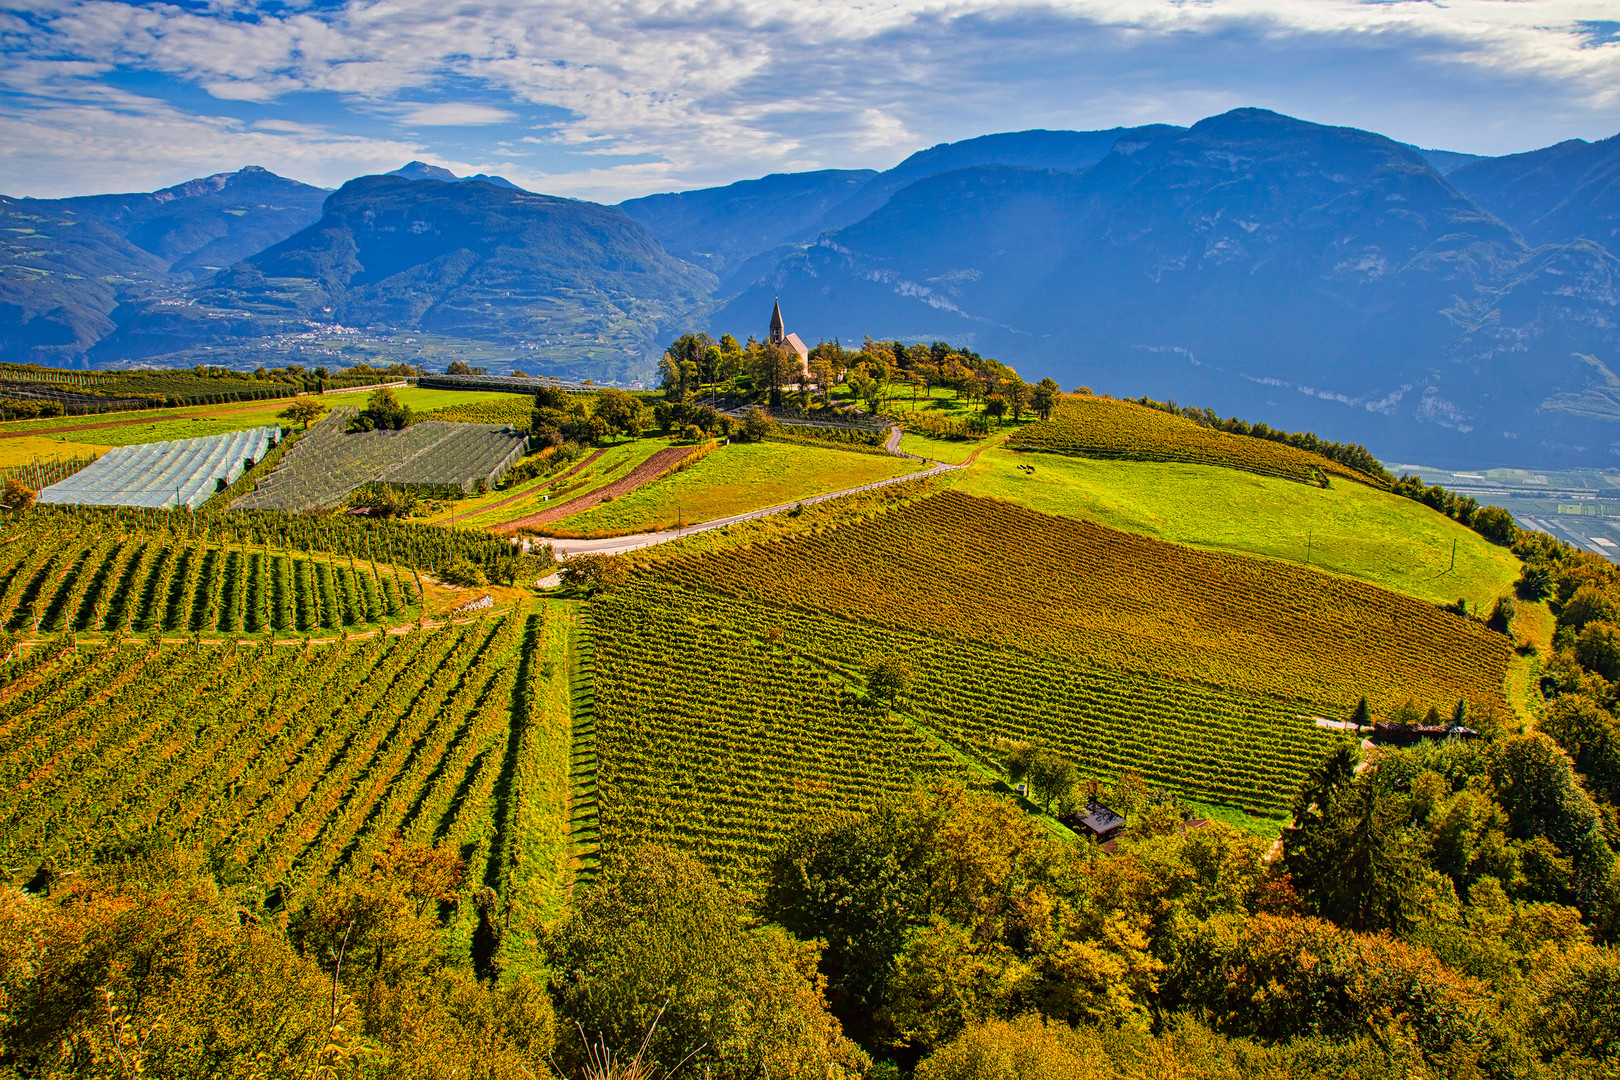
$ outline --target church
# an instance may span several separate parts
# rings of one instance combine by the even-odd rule
[[[797,334],[785,333],[785,326],[778,299],[774,307],[770,322],[768,339],[771,344],[785,347],[795,352],[799,358],[802,372],[808,376],[808,349]]]

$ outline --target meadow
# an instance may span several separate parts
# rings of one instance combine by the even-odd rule
[[[569,517],[547,531],[558,534],[620,535],[675,527],[679,524],[704,522],[903,475],[922,468],[918,462],[900,458],[799,444],[764,442],[721,446],[689,467],[613,501]]]
[[[1359,483],[1334,479],[1326,489],[1231,469],[1189,464],[1127,461],[1016,452],[992,447],[969,469],[952,475],[951,486],[965,494],[1003,499],[1042,513],[1077,518],[1166,541],[1305,564],[1430,602],[1450,603],[1463,598],[1471,611],[1489,612],[1496,598],[1510,592],[1520,564],[1509,550],[1489,543],[1475,532],[1421,504]]]
[[[560,502],[586,494],[621,478],[658,452],[669,447],[669,441],[649,437],[611,443],[563,470],[559,475],[523,481],[510,488],[490,491],[484,495],[448,503],[438,512],[422,519],[426,523],[448,522],[453,517],[455,528],[484,529],[545,510]]]

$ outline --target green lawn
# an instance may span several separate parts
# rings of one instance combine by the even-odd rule
[[[559,522],[556,528],[570,533],[617,535],[674,527],[679,520],[691,525],[919,471],[922,464],[906,459],[797,444],[767,442],[722,446],[689,468],[625,496]]]
[[[988,444],[989,440],[938,440],[910,433],[903,433],[899,447],[901,451],[939,462],[958,464],[965,462],[975,450]]]
[[[1519,562],[1508,550],[1489,544],[1477,534],[1418,503],[1362,485],[1336,479],[1328,489],[1216,467],[1166,463],[1109,461],[993,449],[987,449],[972,467],[954,475],[953,486],[966,493],[1002,498],[1044,513],[1090,519],[1107,526],[1183,544],[1288,560],[1314,566],[1434,603],[1467,599],[1470,608],[1485,610],[1512,585],[1519,572]],[[1453,540],[1456,544],[1455,569],[1450,569]],[[1033,466],[1033,474],[1018,470],[1018,465]]]
[[[604,455],[589,466],[566,476],[529,480],[515,489],[493,491],[483,496],[451,502],[441,513],[422,519],[433,524],[449,517],[475,512],[472,516],[453,523],[457,527],[484,528],[542,511],[557,502],[574,498],[619,479],[655,453],[670,446],[670,441],[659,438],[641,438],[603,447]],[[484,510],[515,495],[522,494],[522,498],[505,506]],[[575,466],[567,466],[562,471],[567,472]]]

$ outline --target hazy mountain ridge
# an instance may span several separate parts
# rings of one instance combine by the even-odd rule
[[[221,173],[150,193],[127,193],[57,199],[0,198],[0,229],[5,237],[0,276],[0,356],[10,359],[71,359],[84,353],[115,328],[110,316],[119,302],[154,290],[174,280],[207,275],[277,241],[317,219],[326,191],[250,166],[234,173]]]
[[[715,329],[736,330],[778,294],[801,333],[961,339],[1026,370],[1124,393],[1150,393],[1360,439],[1382,452],[1466,459],[1604,457],[1620,429],[1594,416],[1591,394],[1604,398],[1601,374],[1576,354],[1614,359],[1619,348],[1611,255],[1595,242],[1532,251],[1516,231],[1460,192],[1418,152],[1373,133],[1309,124],[1260,110],[1238,110],[1182,130],[1168,129],[1123,144],[1080,174],[980,167],[937,175],[900,190],[882,209],[791,257],[716,314]]]
[[[179,306],[159,300],[125,305],[118,314],[120,329],[100,347],[105,356],[153,355],[186,344],[283,331],[302,322],[383,325],[489,341],[524,341],[573,337],[611,343],[633,360],[655,351],[656,340],[693,317],[716,284],[711,274],[670,257],[644,227],[613,208],[483,183],[424,182],[388,175],[353,179],[327,199],[320,220],[189,291],[196,304]]]

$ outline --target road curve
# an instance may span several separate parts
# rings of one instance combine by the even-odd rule
[[[523,542],[526,551],[533,544],[550,543],[557,558],[581,554],[622,554],[681,538],[788,511],[799,505],[811,505],[845,496],[958,470],[972,463],[972,457],[960,465],[935,462],[928,469],[888,479],[680,528],[625,536],[596,539],[525,538]]]

